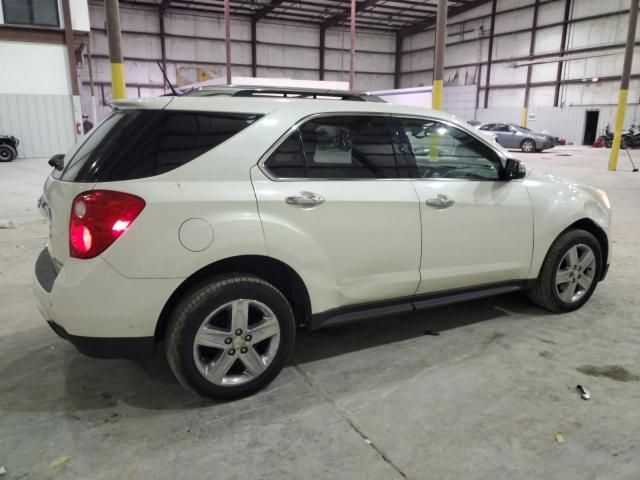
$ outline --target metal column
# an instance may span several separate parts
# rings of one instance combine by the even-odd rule
[[[231,67],[231,51],[230,28],[230,0],[224,0],[224,12],[225,34],[226,65],[226,82],[229,86],[232,82]]]
[[[436,110],[442,110],[443,106],[443,97],[444,93],[443,89],[444,81],[444,53],[447,35],[446,31],[447,27],[447,0],[438,0],[436,33],[435,46],[434,75],[432,99],[432,108]]]
[[[354,89],[355,77],[355,43],[356,21],[356,0],[351,0],[350,25],[350,68],[349,83],[349,87],[352,91]]]
[[[400,32],[396,32],[395,58],[394,75],[394,89],[400,88],[401,74],[401,66],[403,42],[403,38]]]
[[[252,16],[251,23],[251,61],[252,77],[257,77],[257,20]]]
[[[125,73],[122,50],[122,38],[120,24],[118,0],[105,0],[106,27],[108,37],[109,55],[111,67],[112,99],[126,99],[126,94]]]
[[[565,7],[562,32],[561,37],[560,56],[564,56],[564,51],[565,53],[570,13],[571,11],[571,0],[565,0]],[[563,62],[559,60],[557,71],[555,87],[554,100],[554,105],[555,107],[559,106],[560,89],[562,77]]]
[[[326,32],[326,28],[321,24],[319,31],[319,80],[324,80],[325,72],[325,50]]]
[[[632,63],[637,23],[639,0],[631,0],[629,19],[623,69],[616,116],[614,137],[609,162],[608,169],[614,171],[617,169],[617,163],[620,149],[621,133],[624,121]]]
[[[492,6],[489,37],[488,54],[486,72],[485,88],[484,97],[484,109],[488,108],[488,104],[490,84],[491,66],[492,62],[493,50],[493,45],[495,26],[495,20],[497,9],[497,0],[492,0]]]
[[[530,64],[527,68],[527,76],[525,88],[525,96],[521,122],[521,126],[526,127],[530,94],[530,87],[532,75],[532,65]],[[538,16],[540,0],[535,0],[532,27],[530,41],[529,57],[533,56],[535,52],[535,47],[537,27]]]
[[[168,78],[166,58],[166,40],[165,31],[164,12],[161,7],[159,10],[159,20],[160,36],[161,56],[161,60],[163,69],[165,73],[163,76],[163,87],[166,91],[167,86],[168,87],[166,78]]]

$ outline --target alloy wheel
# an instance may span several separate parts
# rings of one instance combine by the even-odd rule
[[[200,326],[194,340],[193,353],[196,366],[205,379],[216,385],[227,386],[244,384],[256,378],[266,370],[276,355],[280,341],[280,326],[277,318],[273,311],[263,303],[256,300],[244,299],[237,299],[224,304],[208,315]]]
[[[557,293],[560,299],[566,303],[574,303],[579,301],[589,290],[595,280],[596,266],[596,258],[592,248],[584,244],[578,244],[571,247],[562,258],[557,269],[555,279]]]
[[[522,143],[522,150],[527,153],[528,153],[532,152],[535,148],[535,146],[532,141],[526,140]]]

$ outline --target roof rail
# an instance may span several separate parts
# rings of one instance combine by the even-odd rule
[[[279,97],[299,99],[336,99],[348,101],[385,102],[379,97],[366,93],[340,90],[318,89],[291,87],[271,87],[237,86],[234,85],[224,86],[211,85],[198,88],[185,93],[188,96],[215,96],[252,97]]]

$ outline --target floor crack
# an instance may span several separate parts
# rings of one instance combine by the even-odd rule
[[[379,457],[399,474],[403,479],[409,479],[405,472],[388,457],[383,450],[376,445],[354,422],[346,411],[339,406],[332,397],[318,387],[309,375],[295,362],[292,366],[313,392],[320,396],[324,401],[331,404],[337,412],[360,437],[377,453]]]

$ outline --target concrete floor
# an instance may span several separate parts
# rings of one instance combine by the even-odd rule
[[[517,155],[537,170],[563,175],[603,187],[609,192],[615,213],[615,251],[609,276],[582,310],[561,316],[551,315],[529,304],[522,295],[511,295],[365,324],[346,326],[310,334],[302,331],[291,363],[268,389],[250,398],[231,403],[207,404],[183,390],[175,381],[161,355],[145,364],[84,358],[45,326],[30,295],[31,264],[46,235],[46,224],[39,218],[34,204],[48,169],[44,160],[21,160],[0,166],[0,219],[15,219],[18,228],[0,230],[0,459],[10,479],[249,479],[545,479],[640,479],[640,333],[638,291],[640,216],[640,173],[632,173],[624,156],[616,173],[606,171],[608,151],[565,146],[543,154]],[[574,388],[580,383],[592,390],[592,400],[583,401]],[[440,336],[424,335],[426,330],[440,332]],[[556,441],[558,431],[565,442]]]

